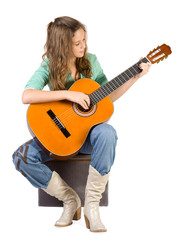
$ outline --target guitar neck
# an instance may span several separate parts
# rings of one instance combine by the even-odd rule
[[[91,99],[91,104],[92,106],[96,104],[102,100],[104,98],[110,94],[133,77],[142,71],[139,67],[140,63],[146,63],[150,61],[145,57],[146,58],[144,58],[129,68],[113,79],[95,91],[89,95],[90,101]]]

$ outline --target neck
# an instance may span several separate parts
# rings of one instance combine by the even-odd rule
[[[142,71],[139,67],[140,63],[144,62],[145,63],[149,62],[150,61],[146,58],[144,58],[138,62],[122,73],[107,83],[103,86],[98,89],[89,95],[91,103],[91,105],[95,105],[96,104],[104,98],[110,94],[126,82],[136,75]]]
[[[72,57],[69,61],[69,65],[68,63],[69,67],[70,68],[76,66],[76,57]]]

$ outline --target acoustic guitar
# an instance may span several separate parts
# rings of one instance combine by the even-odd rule
[[[144,58],[110,81],[103,86],[101,86],[93,80],[89,79],[81,79],[75,82],[68,91],[78,91],[89,95],[91,105],[88,110],[83,109],[80,105],[69,101],[61,101],[31,104],[27,111],[27,121],[30,132],[40,146],[52,157],[60,160],[67,159],[77,154],[85,141],[91,128],[96,125],[107,121],[113,113],[113,103],[108,95],[110,94],[141,71],[138,64],[143,63],[151,62],[152,64],[164,59],[171,53],[170,47],[165,44],[163,44],[152,51]]]

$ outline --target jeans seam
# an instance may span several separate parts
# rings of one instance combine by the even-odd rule
[[[44,166],[38,165],[40,168],[44,173],[45,175],[46,173],[46,176],[50,178],[49,174],[47,173],[43,167]]]

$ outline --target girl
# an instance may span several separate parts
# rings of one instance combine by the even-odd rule
[[[59,17],[48,24],[47,33],[47,40],[45,46],[45,52],[43,56],[43,62],[39,68],[30,79],[25,87],[22,97],[22,103],[27,104],[66,100],[80,104],[85,110],[90,106],[90,101],[89,96],[81,92],[66,91],[74,82],[81,78],[90,78],[102,85],[106,84],[107,80],[95,55],[87,53],[86,33],[86,29],[84,25],[75,19],[68,17]],[[110,169],[113,164],[115,156],[115,150],[117,139],[116,132],[113,127],[107,124],[100,124],[93,127],[80,151],[82,153],[91,153],[92,157],[85,193],[84,215],[85,217],[87,228],[94,232],[103,232],[107,230],[100,219],[99,208],[99,203],[108,181]],[[34,186],[42,189],[47,193],[64,202],[64,207],[62,215],[55,225],[62,227],[72,224],[72,220],[79,220],[81,216],[81,202],[79,197],[75,191],[65,183],[61,177],[54,170],[53,172],[43,163],[52,160],[37,144],[34,140],[30,141],[20,146],[13,155],[13,161],[17,170],[21,172],[30,182]],[[150,64],[141,63],[140,67],[143,71],[124,84],[110,95],[113,102],[121,96],[136,82],[138,78],[148,72]],[[47,83],[51,91],[42,90]]]

